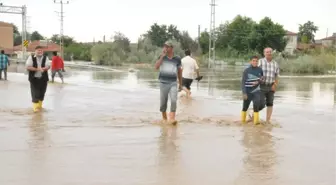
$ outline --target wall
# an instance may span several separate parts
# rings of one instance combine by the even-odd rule
[[[328,47],[330,47],[334,44],[333,40],[322,40],[322,45]]]
[[[288,40],[286,47],[285,46],[285,51],[290,54],[293,54],[297,47],[297,35],[289,35],[285,37],[289,39]]]
[[[0,47],[8,49],[13,48],[14,39],[13,36],[13,28],[12,26],[7,24],[8,23],[0,23]]]

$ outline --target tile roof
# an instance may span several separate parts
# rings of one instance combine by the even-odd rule
[[[38,46],[42,46],[44,47],[44,51],[48,52],[55,51],[60,51],[60,46],[58,44],[51,42],[43,43],[40,41],[32,41],[28,46],[27,51],[30,52],[34,52],[37,45]],[[22,49],[22,45],[18,45],[20,46],[15,46],[14,49],[16,51],[21,51]]]
[[[286,30],[286,35],[289,35],[294,36],[299,34]]]
[[[4,22],[2,21],[0,21],[0,27],[13,27],[13,24]]]

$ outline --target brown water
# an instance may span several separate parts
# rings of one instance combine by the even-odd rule
[[[237,122],[241,110],[239,68],[205,72],[201,84],[194,83],[192,87],[193,100],[179,99],[177,118],[180,122],[176,127],[154,124],[155,120],[160,119],[159,108],[159,93],[156,73],[149,71],[140,71],[136,73],[119,73],[91,71],[73,71],[66,79],[67,84],[62,85],[58,83],[49,85],[43,112],[39,114],[32,114],[27,76],[16,73],[9,73],[9,82],[0,81],[0,185],[163,185],[319,185],[335,185],[335,101],[335,77],[293,77],[285,76],[281,78],[279,90],[276,95],[272,125],[264,126],[241,125]],[[265,118],[265,110],[260,117]]]

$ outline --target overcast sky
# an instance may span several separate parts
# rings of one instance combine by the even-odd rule
[[[64,5],[65,16],[64,21],[64,34],[72,36],[79,41],[93,41],[93,37],[97,41],[102,39],[105,34],[108,40],[115,31],[120,31],[130,38],[132,42],[136,42],[138,37],[148,29],[150,25],[156,22],[159,24],[175,24],[181,30],[187,30],[193,37],[197,36],[198,25],[201,25],[201,31],[210,26],[210,0],[168,0],[166,1],[158,0],[74,0],[69,0],[69,4]],[[281,24],[288,30],[294,32],[298,32],[298,25],[304,23],[309,20],[314,22],[320,28],[316,35],[317,39],[325,37],[328,29],[329,36],[336,31],[336,0],[307,0],[303,1],[287,0],[278,1],[262,0],[217,0],[216,15],[216,25],[232,19],[239,14],[250,17],[257,21],[261,19],[265,16],[269,16],[272,20]],[[60,19],[56,11],[60,11],[60,4],[54,4],[53,0],[0,0],[4,5],[19,6],[26,5],[28,13],[28,31],[33,32],[35,29],[45,36],[49,37],[53,34],[58,34],[60,29]],[[0,21],[11,22],[17,25],[21,30],[21,16],[10,14],[0,14]]]

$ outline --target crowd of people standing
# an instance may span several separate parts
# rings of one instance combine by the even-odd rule
[[[266,106],[266,122],[270,122],[273,111],[274,95],[278,84],[279,70],[278,64],[272,59],[272,48],[264,48],[264,58],[259,59],[256,55],[250,58],[250,65],[244,71],[242,75],[242,84],[243,104],[241,114],[241,121],[244,123],[251,121],[255,124],[260,124],[259,113]],[[159,71],[160,95],[160,111],[164,122],[168,121],[173,124],[177,123],[176,118],[177,100],[179,91],[185,91],[188,99],[191,95],[191,85],[194,79],[199,81],[203,78],[200,76],[199,67],[196,61],[191,55],[190,49],[185,51],[185,57],[181,59],[179,56],[174,55],[174,47],[172,42],[168,41],[164,43],[162,52],[155,64],[155,68]],[[64,72],[64,63],[61,57],[57,56],[57,52],[53,52],[52,63],[43,52],[43,47],[37,46],[34,53],[26,60],[26,68],[28,71],[28,78],[30,85],[32,103],[34,112],[39,112],[42,108],[43,103],[48,84],[49,78],[48,70],[52,68],[51,78],[53,83],[57,72],[63,83],[64,83],[62,72]],[[4,79],[7,80],[7,68],[10,64],[8,57],[1,50],[0,59],[0,81],[2,78],[2,72],[4,72]],[[247,120],[247,111],[252,101],[253,103],[253,114],[249,116],[251,120]],[[169,115],[167,115],[167,106],[169,97],[171,103]],[[195,79],[195,74],[197,75]]]
[[[278,84],[279,71],[279,67],[276,61],[273,60],[272,55],[273,51],[272,48],[264,48],[264,58],[259,59],[256,55],[251,57],[250,64],[248,68],[244,70],[242,80],[243,107],[241,114],[241,121],[244,123],[251,121],[255,124],[260,124],[259,113],[266,105],[266,123],[270,122],[273,110],[274,96],[275,91]],[[159,72],[160,94],[160,111],[162,115],[162,119],[165,123],[167,121],[173,124],[177,123],[175,117],[177,106],[177,92],[183,90],[187,93],[188,98],[191,94],[190,87],[196,72],[197,76],[196,80],[203,79],[199,74],[199,68],[196,61],[190,56],[190,50],[185,51],[186,56],[182,59],[179,57],[174,55],[174,47],[172,42],[166,41],[163,47],[162,53],[156,62],[155,67]],[[247,111],[251,102],[253,102],[253,113],[250,117],[250,120],[246,119],[247,115]],[[171,102],[169,117],[167,117],[167,111],[168,95],[170,98]]]

